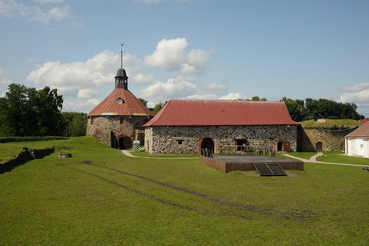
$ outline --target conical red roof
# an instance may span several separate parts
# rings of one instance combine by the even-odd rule
[[[123,88],[115,88],[113,92],[108,95],[105,99],[90,112],[87,116],[113,115],[126,116],[156,116],[152,112],[133,95],[130,91]],[[122,99],[123,101],[119,100]]]

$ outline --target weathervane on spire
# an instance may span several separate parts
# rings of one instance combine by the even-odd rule
[[[123,52],[122,48],[124,44],[121,44],[121,68],[123,68]]]

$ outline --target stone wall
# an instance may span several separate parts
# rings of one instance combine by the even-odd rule
[[[317,151],[317,144],[321,142],[322,150],[325,151],[345,151],[345,141],[344,136],[350,133],[355,129],[334,130],[320,129],[305,129],[299,126],[298,135],[298,151],[305,152],[312,152]]]
[[[143,130],[142,126],[152,118],[140,116],[99,116],[90,118],[89,117],[86,132],[86,136],[95,137],[99,139],[102,144],[113,147],[118,148],[118,140],[123,137],[128,137],[132,140],[138,140],[143,141],[143,137],[138,130]]]
[[[214,153],[218,153],[222,150],[235,150],[237,143],[236,139],[245,138],[247,141],[246,145],[255,148],[273,148],[273,150],[277,150],[278,142],[283,141],[281,142],[289,141],[291,151],[296,151],[297,147],[297,126],[295,125],[290,126],[282,125],[270,125],[266,126],[159,126],[149,127],[145,129],[145,150],[153,154],[162,153],[200,153],[201,143],[205,138],[209,138],[213,140],[214,144]]]
[[[69,138],[59,137],[16,137],[14,138],[0,138],[0,143],[15,142],[21,142],[36,141],[40,141],[57,140],[65,140]]]

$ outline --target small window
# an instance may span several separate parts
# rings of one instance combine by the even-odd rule
[[[178,144],[181,145],[183,141],[184,140],[177,140]]]
[[[125,118],[121,117],[120,118],[120,124],[123,124],[123,119]]]
[[[117,100],[118,104],[123,104],[124,102],[125,101],[121,98],[120,98],[118,99]]]
[[[90,120],[92,126],[94,123],[94,119],[95,118],[91,117],[91,122]]]

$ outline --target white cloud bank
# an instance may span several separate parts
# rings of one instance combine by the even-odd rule
[[[364,102],[369,103],[369,83],[361,83],[363,84],[356,85],[352,87],[348,87],[348,86],[340,88],[339,90],[344,92],[346,93],[341,94],[340,99],[341,102]]]
[[[15,18],[20,16],[23,17],[28,18],[33,21],[36,21],[40,22],[49,23],[51,19],[58,21],[60,21],[64,19],[71,18],[70,12],[69,10],[69,6],[67,5],[61,8],[57,7],[51,9],[46,13],[42,11],[39,7],[35,6],[30,7],[26,6],[21,3],[17,3],[13,0],[0,0],[0,16],[11,18]],[[49,2],[55,2],[54,0]]]
[[[26,79],[26,81],[34,84],[46,84],[52,87],[56,87],[60,92],[75,97],[78,93],[79,98],[89,98],[97,94],[93,89],[100,88],[111,82],[115,75],[116,69],[116,64],[119,64],[119,55],[113,53],[109,51],[105,51],[84,62],[79,62],[66,63],[64,64],[58,61],[56,62],[48,62],[31,71],[29,75]]]
[[[358,112],[367,116],[368,118],[369,114],[369,83],[361,83],[363,84],[359,84],[352,87],[346,86],[339,89],[339,90],[344,92],[344,93],[340,95],[340,101],[344,103],[348,102],[350,103],[352,102],[358,105]]]
[[[145,89],[138,92],[136,96],[143,98],[148,101],[153,102],[158,102],[165,101],[172,98],[184,98],[196,92],[196,86],[193,82],[193,78],[189,77],[184,77],[181,75],[174,79],[169,79],[166,83],[158,82],[153,84],[149,86]]]
[[[159,102],[163,102],[173,98],[217,99],[224,94],[228,87],[224,82],[200,84],[194,74],[206,72],[207,66],[207,61],[214,50],[197,50],[193,49],[187,53],[185,50],[189,45],[185,38],[178,38],[168,40],[164,39],[159,42],[156,49],[151,55],[145,56],[143,60],[138,59],[137,57],[128,53],[124,54],[124,67],[129,77],[129,84],[145,88],[134,94],[138,97],[141,97],[148,101],[150,105],[154,105]],[[85,61],[79,61],[68,63],[63,63],[59,61],[51,61],[38,66],[32,70],[26,79],[26,82],[33,84],[42,86],[47,85],[53,88],[57,88],[60,94],[64,95],[65,101],[63,110],[77,110],[88,111],[99,102],[96,97],[103,95],[100,90],[104,89],[107,85],[111,86],[114,82],[114,78],[120,63],[120,56],[110,51],[106,50]],[[237,99],[243,97],[238,93],[231,93],[221,98],[228,99]],[[168,70],[170,73],[165,72],[155,71],[156,68]],[[145,73],[147,69],[151,70],[155,69],[153,73]],[[164,83],[162,78],[166,78]]]
[[[9,79],[8,74],[3,68],[0,68],[0,86],[3,86],[8,85],[12,83],[13,82]]]
[[[190,74],[203,73],[207,68],[207,60],[210,55],[214,52],[214,49],[208,50],[196,50],[192,49],[189,53],[186,53],[185,50],[189,45],[185,38],[178,38],[169,40],[165,39],[160,41],[157,45],[156,49],[153,54],[149,55],[144,58],[144,64],[147,66],[159,68],[163,68],[169,71],[179,72],[183,74]]]

